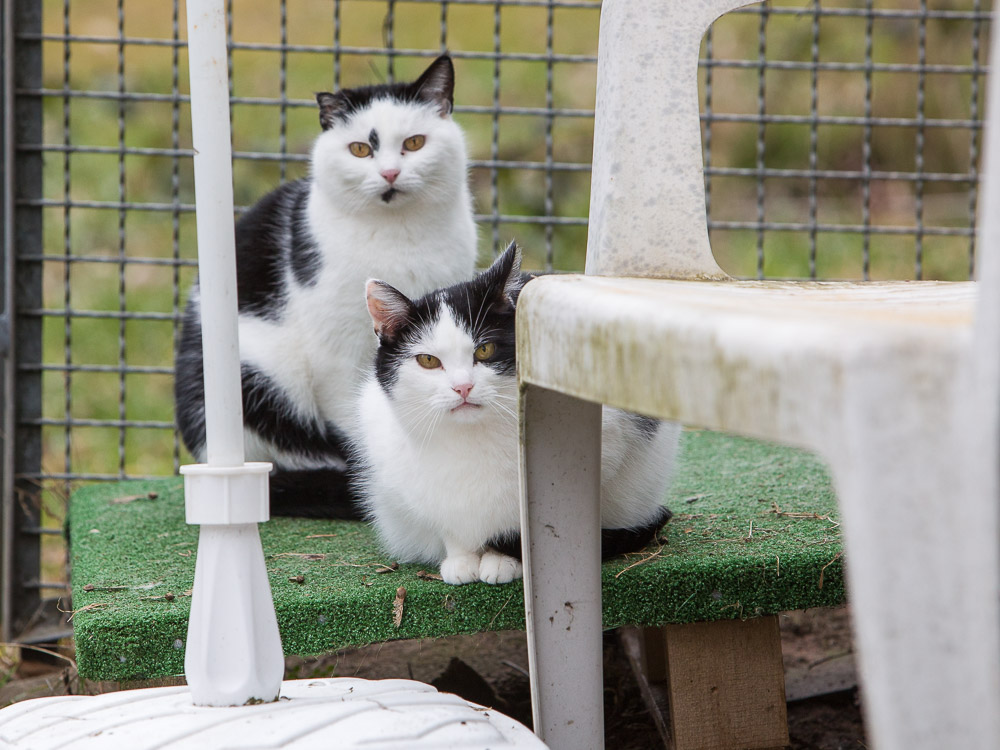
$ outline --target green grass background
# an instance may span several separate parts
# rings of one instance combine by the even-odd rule
[[[277,100],[284,74],[289,104],[239,104],[232,107],[235,151],[305,155],[318,128],[315,108],[292,106],[333,85],[336,66],[345,86],[387,79],[386,56],[318,53],[239,50],[233,53],[233,92],[237,96]],[[49,255],[170,259],[176,235],[180,259],[196,258],[193,213],[44,208],[44,252]],[[546,54],[547,7],[448,4],[443,41],[439,3],[395,2],[393,41],[395,48],[492,53],[496,29],[504,53]],[[48,151],[44,156],[44,192],[49,200],[171,202],[176,178],[181,205],[194,203],[191,160],[173,157]],[[194,272],[191,267],[127,263],[121,284],[118,263],[65,263],[58,260],[44,263],[44,306],[49,309],[178,313]],[[178,147],[190,148],[189,105],[158,102],[117,103],[96,97],[45,97],[45,144],[118,148],[120,114],[127,146],[171,149],[174,117],[179,121]],[[169,475],[187,458],[170,430],[133,428],[43,427],[44,472]],[[45,363],[172,368],[176,326],[172,320],[119,321],[62,316],[43,320]],[[44,417],[173,421],[172,379],[169,373],[47,372],[42,376]],[[44,86],[50,90],[117,92],[119,65],[123,65],[125,91],[170,94],[174,88],[171,46],[109,44],[44,41]],[[459,113],[474,160],[492,157],[492,130],[498,130],[497,158],[518,161],[545,161],[548,125],[553,161],[588,164],[592,146],[592,118]],[[807,277],[810,267],[808,233],[715,230],[711,241],[722,267],[740,277],[762,273],[771,277]],[[715,123],[710,130],[712,166],[753,168],[758,161],[758,139],[763,137],[767,167],[808,169],[810,125],[769,125],[761,133],[754,123]],[[518,239],[526,248],[529,267],[544,267],[548,239],[557,269],[582,270],[586,228],[511,222],[481,228],[481,261],[489,258],[494,240]],[[546,212],[546,177],[540,170],[472,170],[478,212],[536,217]],[[45,33],[81,35],[116,39],[119,32],[115,0],[43,0]],[[925,29],[929,65],[971,66],[977,37],[983,63],[989,24],[947,19],[929,21]],[[968,173],[977,153],[977,130],[961,127],[925,128],[923,168],[928,172]],[[973,74],[930,73],[924,77],[924,115],[931,120],[972,118]],[[715,113],[756,114],[762,73],[753,66],[712,68],[712,106]],[[552,9],[552,50],[559,55],[595,55],[600,3],[580,7]],[[546,62],[505,60],[498,63],[500,104],[506,106],[546,107]],[[382,47],[386,39],[386,3],[372,0],[340,1],[341,45],[352,48]],[[911,18],[879,17],[873,23],[872,57],[877,64],[916,64],[921,25]],[[287,0],[287,41],[294,45],[329,45],[333,40],[335,7],[331,0]],[[808,62],[812,56],[812,17],[773,14],[766,19],[766,60]],[[818,169],[853,170],[862,168],[865,134],[861,125],[819,125],[815,131]],[[917,112],[919,76],[893,69],[871,75],[873,116],[913,118]],[[816,76],[818,114],[863,116],[866,81],[861,72],[822,71]],[[247,206],[279,183],[305,174],[305,163],[237,159],[234,169],[236,203]],[[767,113],[810,115],[812,77],[808,70],[768,70],[762,79]],[[861,278],[863,241],[856,233],[826,232],[816,238],[816,271],[820,278]],[[817,52],[823,62],[864,63],[865,19],[823,15]],[[715,23],[711,39],[716,60],[757,60],[761,15],[736,12]],[[282,41],[280,6],[271,0],[234,0],[232,37],[239,42],[277,44]],[[710,180],[711,218],[724,221],[756,221],[758,189],[754,178],[718,176]],[[871,223],[880,226],[915,226],[917,214],[916,187],[911,181],[888,180],[871,184]],[[927,183],[922,200],[923,221],[929,226],[966,227],[971,221],[968,183]],[[558,61],[551,66],[553,107],[587,111],[593,108],[596,64]],[[832,225],[861,224],[863,203],[858,180],[821,180],[817,187],[816,219]],[[913,172],[917,162],[914,127],[875,127],[871,135],[871,163],[874,170]],[[808,179],[767,179],[763,214],[767,221],[808,222],[811,211]],[[967,238],[923,238],[923,277],[962,280],[969,275],[970,243]],[[871,278],[913,278],[917,248],[914,236],[871,236]],[[131,38],[171,39],[175,3],[123,0],[124,35]],[[457,60],[457,104],[492,106],[495,63],[489,58]],[[553,174],[549,198],[556,217],[586,217],[589,201],[589,171],[563,171]],[[48,524],[62,520],[68,483],[47,480],[41,495]],[[48,537],[44,579],[59,579],[63,565],[62,542]],[[403,55],[392,63],[397,78],[412,78],[428,60]],[[919,0],[877,1],[874,9],[919,10]],[[177,89],[187,93],[186,50],[180,49]],[[939,2],[932,9],[971,10],[972,2]],[[771,2],[772,9],[813,7],[806,2]],[[823,8],[859,8],[862,3],[831,0]],[[119,170],[124,172],[124,196],[119,193]],[[186,34],[180,2],[180,37]]]

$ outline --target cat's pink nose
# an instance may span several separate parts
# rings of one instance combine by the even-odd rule
[[[472,383],[465,383],[467,384],[453,385],[452,387],[453,391],[457,393],[465,400],[467,399],[469,394],[474,387]]]
[[[400,173],[400,169],[388,169],[380,172],[381,175],[390,185],[394,183]]]

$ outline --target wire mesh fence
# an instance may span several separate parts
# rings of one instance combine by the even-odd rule
[[[15,68],[8,100],[19,120],[8,147],[21,175],[4,221],[18,226],[6,246],[16,359],[9,426],[16,431],[6,494],[7,512],[18,516],[16,544],[24,551],[11,588],[22,592],[21,615],[39,592],[58,593],[65,561],[58,529],[68,491],[75,482],[173,473],[186,457],[173,428],[172,367],[181,309],[197,268],[183,2],[122,0],[7,0],[4,66]],[[705,39],[701,64],[706,180],[712,244],[723,269],[743,277],[966,279],[973,273],[980,121],[991,5],[980,0],[931,3],[927,0],[797,1],[752,6],[720,18]],[[585,250],[600,2],[585,0],[229,0],[228,23],[236,201],[244,208],[281,182],[307,175],[309,146],[319,129],[314,93],[336,87],[413,78],[444,49],[456,59],[456,117],[467,132],[483,262],[500,243],[515,237],[525,246],[529,268],[581,271]],[[41,562],[31,556],[41,535],[47,540]]]

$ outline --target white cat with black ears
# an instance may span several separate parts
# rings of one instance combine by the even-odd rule
[[[370,319],[357,300],[357,291],[373,275],[389,279],[408,294],[416,295],[472,277],[477,245],[464,135],[452,118],[454,70],[449,56],[438,57],[415,82],[371,86],[317,95],[322,130],[313,147],[309,177],[283,185],[260,200],[236,224],[240,348],[247,460],[273,461],[277,470],[271,476],[271,509],[274,514],[349,518],[358,516],[347,479],[349,447],[346,431],[354,415],[357,390],[375,352]],[[204,460],[205,437],[199,294],[196,284],[189,298],[176,364],[176,415],[184,442],[197,460]]]
[[[356,444],[359,449],[359,495],[385,549],[400,561],[437,564],[445,583],[506,583],[521,576],[519,525],[518,431],[514,317],[517,297],[530,276],[520,273],[520,253],[513,243],[490,268],[471,281],[440,289],[414,301],[384,281],[370,280],[366,286],[367,304],[379,343],[373,370],[361,393]],[[673,470],[679,434],[679,426],[606,407],[603,411],[601,504],[603,556],[607,557],[639,549],[652,541],[671,513],[662,504]]]

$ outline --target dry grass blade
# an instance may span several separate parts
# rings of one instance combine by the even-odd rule
[[[514,597],[514,593],[512,593],[494,615],[489,624],[487,628],[491,630],[496,620],[503,611]]]
[[[123,504],[132,502],[138,500],[154,500],[159,497],[158,493],[152,490],[151,492],[115,498],[110,501],[111,504]]]
[[[67,623],[72,621],[76,614],[87,611],[108,606],[108,603],[104,602],[94,602],[69,612],[69,616],[67,619]]]
[[[772,502],[770,512],[776,515],[791,518],[822,520],[828,521],[836,527],[840,525],[840,523],[831,518],[830,514],[822,515],[815,512],[796,512],[782,511],[776,502]]]
[[[400,586],[397,590],[393,604],[393,621],[394,627],[398,629],[401,625],[404,609],[404,603],[407,593],[407,591],[405,587]]]
[[[437,574],[431,573],[424,570],[419,570],[416,574],[417,577],[424,580],[432,580],[443,581],[443,577]]]
[[[282,553],[277,553],[272,556],[276,558],[289,557],[299,558],[304,560],[319,561],[326,559],[326,554],[320,553],[301,553],[286,552]]]
[[[821,591],[823,587],[825,570],[837,560],[842,556],[842,552],[837,552],[836,554],[821,570],[818,583],[818,587]]]
[[[635,567],[646,563],[658,557],[663,552],[664,545],[660,544],[656,550],[639,560],[627,566],[614,575],[616,579],[617,579],[627,571]]]

